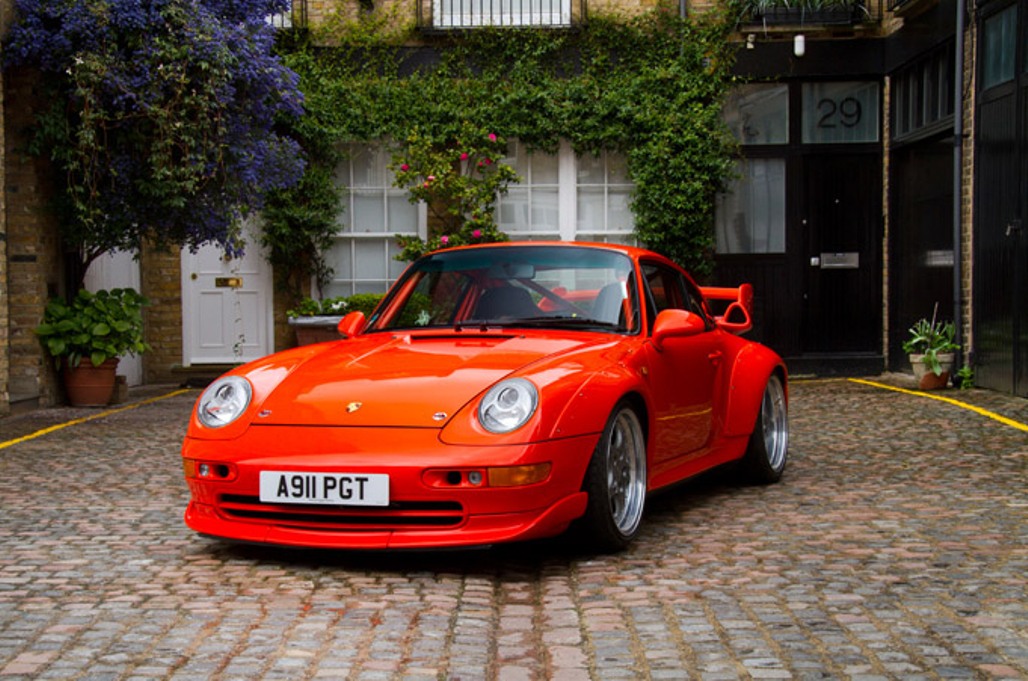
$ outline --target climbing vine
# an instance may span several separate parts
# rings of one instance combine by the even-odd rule
[[[488,28],[433,38],[431,44],[414,47],[394,23],[369,20],[329,23],[319,34],[281,46],[284,62],[297,72],[308,106],[322,113],[316,124],[339,143],[393,140],[398,147],[416,131],[419,141],[443,145],[471,127],[521,141],[530,151],[555,152],[566,139],[577,154],[622,153],[628,160],[629,175],[635,188],[631,203],[637,236],[646,245],[675,259],[701,277],[710,272],[713,237],[713,199],[729,175],[734,144],[721,119],[720,106],[729,82],[733,52],[727,40],[728,23],[715,14],[683,20],[674,10],[657,9],[635,18],[591,16],[578,32]]]

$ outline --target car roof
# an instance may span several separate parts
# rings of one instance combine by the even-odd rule
[[[538,246],[592,248],[623,253],[634,260],[645,259],[657,260],[671,264],[675,264],[670,259],[656,252],[640,247],[614,243],[579,241],[531,241],[493,242],[460,246],[434,251],[433,253],[462,250]]]

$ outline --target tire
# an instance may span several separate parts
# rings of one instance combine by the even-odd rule
[[[788,417],[785,390],[780,377],[773,373],[768,379],[757,415],[754,430],[750,437],[747,449],[742,462],[744,473],[751,482],[758,484],[770,484],[780,480],[787,464],[788,452]]]
[[[580,525],[591,548],[606,552],[620,551],[626,548],[638,533],[643,515],[648,481],[645,439],[638,413],[628,402],[622,401],[616,406],[608,420],[590,461],[583,487],[588,494],[588,505]]]

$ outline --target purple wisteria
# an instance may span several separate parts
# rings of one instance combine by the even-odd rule
[[[233,224],[260,206],[267,191],[293,185],[303,172],[302,154],[296,142],[276,130],[276,119],[302,115],[303,103],[296,76],[273,55],[274,30],[266,19],[288,9],[288,0],[16,0],[16,19],[4,45],[5,67],[27,67],[41,70],[43,89],[52,106],[38,115],[33,148],[53,160],[60,176],[63,237],[79,249],[84,265],[106,250],[135,247],[147,237],[159,243],[195,247],[212,241],[235,249]]]

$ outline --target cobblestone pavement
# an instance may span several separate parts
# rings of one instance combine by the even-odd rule
[[[561,539],[474,551],[379,554],[297,551],[230,546],[192,534],[180,521],[187,496],[177,454],[194,390],[11,443],[15,438],[72,418],[100,414],[94,410],[45,410],[0,421],[0,679],[621,679],[1028,678],[1028,433],[956,405],[844,380],[799,382],[793,385],[791,464],[780,485],[741,487],[721,472],[652,498],[641,538],[628,552],[612,556],[585,555]],[[984,391],[947,391],[946,395],[1028,424],[1028,401]]]

